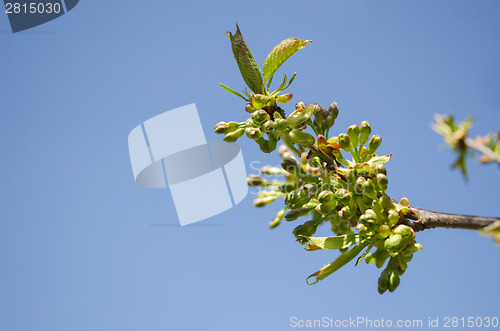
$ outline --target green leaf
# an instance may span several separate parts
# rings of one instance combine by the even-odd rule
[[[356,246],[345,252],[339,256],[333,262],[314,273],[307,278],[306,281],[309,285],[315,284],[324,279],[348,263],[352,260],[363,250],[367,243],[363,241]],[[309,279],[315,277],[315,281],[310,284]]]
[[[376,156],[370,159],[367,163],[372,164],[382,164],[388,162],[391,158],[392,154],[387,154],[389,155],[377,156]]]
[[[300,49],[304,48],[307,43],[313,43],[309,40],[301,40],[297,38],[289,38],[284,40],[273,48],[265,60],[263,66],[263,71],[264,81],[265,81],[274,74],[277,69],[291,56]]]
[[[310,237],[306,236],[306,238],[313,244],[321,249],[344,249],[349,247],[359,242],[360,238],[359,234],[349,234],[345,235],[331,237]]]
[[[245,101],[249,101],[248,99],[244,97],[240,94],[232,89],[220,83],[218,84],[225,90],[245,100]]]
[[[235,58],[243,78],[248,87],[255,93],[263,94],[265,93],[263,84],[262,75],[259,68],[248,47],[245,41],[237,24],[236,23],[237,30],[234,35],[230,32],[228,32],[231,43],[233,54]]]
[[[362,259],[365,258],[365,257],[373,247],[373,243],[372,245],[370,245],[366,251],[361,255],[360,256],[357,260],[355,264],[356,267]]]

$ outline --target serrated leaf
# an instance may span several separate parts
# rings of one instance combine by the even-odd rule
[[[344,249],[349,247],[359,242],[360,238],[359,234],[349,234],[345,235],[331,237],[306,237],[309,241],[320,249]]]
[[[336,258],[333,262],[314,273],[307,278],[306,281],[309,285],[315,284],[324,279],[341,268],[355,258],[364,248],[368,244],[365,242],[360,242],[358,245],[345,252]],[[315,277],[315,281],[311,283],[308,280],[313,277]]]
[[[300,49],[304,48],[307,43],[313,43],[309,40],[301,40],[297,38],[289,38],[284,40],[273,48],[265,60],[263,66],[263,71],[264,81],[265,81],[274,74],[277,69],[291,56]]]
[[[382,164],[388,162],[391,158],[392,154],[387,154],[389,155],[378,156],[372,157],[367,163],[372,165],[375,164]]]
[[[228,87],[223,84],[219,83],[219,84],[222,88],[230,93],[235,95],[245,100],[245,101],[249,101],[248,99],[244,97],[240,94],[232,89]]]
[[[234,35],[230,32],[228,32],[231,43],[233,54],[235,58],[243,78],[248,87],[255,93],[263,94],[265,93],[263,84],[262,75],[259,68],[246,43],[237,24],[236,23],[237,30]]]

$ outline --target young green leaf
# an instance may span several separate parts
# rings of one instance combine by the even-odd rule
[[[356,257],[364,248],[367,244],[367,242],[363,241],[356,246],[345,252],[339,256],[330,264],[324,267],[318,271],[309,276],[306,280],[309,285],[315,284],[324,279],[348,263]],[[315,277],[315,281],[311,283],[308,280],[313,277]]]
[[[232,89],[220,83],[219,84],[222,88],[230,93],[231,93],[247,101],[251,101],[250,100],[244,97],[240,94]]]
[[[237,24],[236,23],[237,30],[234,35],[230,32],[228,32],[231,43],[233,54],[235,58],[243,78],[248,87],[255,93],[263,94],[265,93],[263,84],[262,75],[259,68],[248,47],[245,41]]]
[[[304,237],[313,244],[321,249],[344,249],[349,247],[359,242],[360,238],[359,234],[347,234],[349,235],[344,235],[332,237]]]
[[[274,74],[277,69],[291,56],[300,49],[304,48],[307,43],[313,43],[309,40],[301,40],[297,38],[289,38],[284,40],[273,48],[265,60],[263,67],[263,71],[264,81],[265,81]]]

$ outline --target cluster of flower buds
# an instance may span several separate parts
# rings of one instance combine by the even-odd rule
[[[314,119],[311,124],[311,126],[316,134],[319,135],[328,136],[329,129],[333,126],[337,117],[339,113],[339,109],[338,108],[337,103],[333,102],[327,109],[323,109],[317,104],[313,105],[314,107]],[[305,104],[301,107],[304,108]]]

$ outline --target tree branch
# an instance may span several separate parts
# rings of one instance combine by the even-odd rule
[[[405,216],[408,218],[414,220],[414,222],[408,222],[415,232],[423,231],[423,230],[431,228],[447,228],[466,229],[479,230],[497,221],[500,221],[500,218],[494,217],[490,217],[474,216],[455,214],[435,212],[415,207],[409,207],[411,212],[411,213]]]

